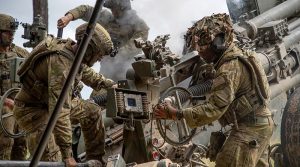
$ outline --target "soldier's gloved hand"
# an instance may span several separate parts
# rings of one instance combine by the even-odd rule
[[[115,84],[110,87],[112,88],[118,88],[118,84]]]
[[[71,157],[64,160],[65,161],[66,167],[76,167],[77,165],[77,163],[73,157]]]
[[[154,118],[159,119],[171,119],[175,120],[177,119],[176,112],[177,114],[177,109],[173,107],[172,106],[170,102],[163,102],[165,103],[158,104],[158,105],[154,107]]]
[[[163,102],[167,102],[171,104],[174,104],[175,102],[175,97],[173,96],[170,96],[166,97],[163,101]]]
[[[73,20],[73,15],[69,13],[68,14],[60,18],[57,22],[57,26],[58,28],[62,28],[66,27],[69,23],[69,22]]]
[[[13,110],[14,105],[14,101],[12,99],[8,98],[7,97],[4,101],[4,107],[7,107],[11,110]]]

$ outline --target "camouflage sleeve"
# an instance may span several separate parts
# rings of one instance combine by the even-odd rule
[[[105,78],[104,76],[98,73],[97,73],[91,68],[86,65],[83,66],[82,76],[82,80],[86,85],[91,87],[92,88],[97,91],[101,90],[103,88],[108,88],[112,87],[115,83],[113,80]]]
[[[81,5],[71,10],[66,13],[67,14],[69,13],[73,15],[74,20],[81,19],[85,21],[89,21],[90,18],[92,14],[94,8],[92,6],[86,5]],[[109,21],[112,17],[112,14],[107,10],[103,9],[102,11],[101,9],[100,15],[98,19],[98,23],[100,23],[104,27],[107,22],[108,19]]]
[[[29,52],[27,50],[15,45],[14,44],[12,51],[13,49],[13,53],[14,51],[19,57],[24,58],[28,57],[29,56]]]
[[[56,104],[69,71],[71,66],[71,62],[66,58],[62,56],[50,56],[50,62],[48,66],[48,83],[49,101],[48,99],[49,112],[52,113]],[[71,91],[67,97],[62,109],[59,114],[59,117],[55,126],[53,133],[55,137],[55,140],[59,147],[62,154],[63,159],[67,158],[72,157],[72,132],[70,119],[71,99]]]
[[[68,13],[72,14],[74,19],[74,20],[79,19],[79,18],[85,20],[83,21],[88,21],[91,16],[93,11],[93,7],[88,5],[81,5],[67,12]]]
[[[194,127],[201,126],[208,124],[220,118],[224,114],[231,103],[235,99],[235,94],[239,86],[243,72],[240,64],[237,59],[228,62],[224,64],[218,69],[216,77],[213,81],[213,83],[210,96],[207,102],[190,108],[183,109],[184,118],[190,127]]]

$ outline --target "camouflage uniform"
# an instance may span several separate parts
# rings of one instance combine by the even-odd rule
[[[72,125],[80,123],[86,145],[87,159],[98,159],[102,157],[105,153],[105,130],[104,125],[102,121],[101,107],[89,100],[84,100],[77,97],[74,97],[71,102],[71,110],[70,114],[71,120]],[[94,90],[99,91],[104,88],[104,89],[109,88],[115,84],[111,79],[107,79],[100,74],[96,73],[93,69],[85,65],[83,65],[82,75],[81,73],[82,78],[81,80],[88,86],[90,86]],[[93,141],[98,141],[96,143]]]
[[[72,47],[75,43],[71,40],[58,40],[49,36],[32,51],[30,56],[24,63],[19,72],[22,80],[23,86],[21,90],[16,97],[16,101],[14,110],[14,114],[20,126],[29,132],[29,149],[32,154],[46,126],[49,117],[54,109],[58,97],[71,67],[74,56],[74,51]],[[71,90],[67,97],[62,109],[59,114],[59,118],[53,131],[50,139],[42,157],[43,161],[57,161],[72,157],[72,135],[71,122],[76,123],[81,123],[82,128],[85,140],[87,155],[87,159],[94,159],[101,160],[104,150],[104,126],[101,118],[100,107],[93,103],[79,99],[72,99]],[[111,50],[113,45],[107,32],[97,23],[95,31],[84,58],[83,63],[91,65],[102,56]],[[76,77],[75,84],[81,80],[86,84],[98,90],[112,85],[112,83],[101,75],[94,72],[86,65],[82,64],[81,69]],[[76,37],[77,41],[81,40],[83,34],[83,30],[79,36],[79,31],[76,30]],[[86,28],[87,24],[85,24],[78,29]]]
[[[6,60],[18,57],[25,58],[30,54],[26,50],[19,47],[11,43],[10,46],[6,46],[10,49],[8,51],[2,52],[0,50],[0,97],[8,90],[12,88],[20,87],[20,84],[13,82],[10,78],[10,66]],[[27,153],[27,146],[26,142],[25,137],[22,137],[14,139],[6,136],[3,131],[1,127],[0,129],[0,160],[25,160]],[[6,128],[9,132],[13,132],[13,130],[16,134],[19,130],[19,128],[15,121],[14,117],[8,117],[3,119],[3,123]],[[2,28],[6,21],[2,18],[7,18],[12,22],[15,20],[11,16],[0,14],[0,18],[1,24],[0,33],[2,33],[2,30],[9,31],[10,29]],[[13,112],[7,107],[3,107],[3,114],[7,114]],[[0,47],[7,47],[3,46],[1,42]],[[16,30],[11,30],[14,31]]]
[[[224,14],[218,14],[210,17],[206,17],[195,24],[195,26],[190,30],[190,34],[195,35],[197,39],[193,39],[189,42],[198,44],[198,50],[207,47],[214,38],[217,33],[225,32],[225,43],[226,49],[217,62],[214,63],[216,71],[216,76],[215,76],[208,101],[202,104],[189,108],[183,109],[183,115],[190,127],[202,126],[210,123],[218,119],[222,126],[231,125],[235,125],[221,150],[217,155],[216,162],[216,167],[226,167],[230,166],[243,167],[268,166],[267,162],[260,158],[268,146],[270,137],[272,136],[273,122],[270,117],[271,113],[268,107],[269,99],[269,88],[266,76],[260,63],[256,62],[258,66],[249,65],[246,61],[253,61],[247,56],[247,52],[240,49],[232,42],[232,32],[229,16]],[[256,71],[256,73],[251,72],[252,66]],[[263,98],[259,97],[259,93],[263,94]],[[259,91],[255,88],[260,87]],[[255,59],[255,55],[251,58]]]
[[[114,16],[109,10],[105,9],[102,10],[98,19],[98,23],[100,23],[109,33],[114,43],[114,45],[120,48],[117,56],[113,58],[109,57],[104,58],[101,62],[101,68],[100,70],[103,75],[112,79],[116,81],[120,80],[125,79],[127,69],[128,69],[133,61],[133,56],[137,55],[141,51],[135,47],[133,40],[140,37],[145,41],[148,37],[148,31],[149,29],[147,25],[136,13],[136,11],[131,9],[130,0],[121,0],[123,1],[115,0],[109,0],[105,2],[104,6],[110,8],[110,9],[115,8],[117,9],[113,9],[123,13],[118,17]],[[72,14],[75,20],[79,18],[83,19],[84,21],[88,21],[91,16],[93,9],[93,7],[86,5],[81,5],[67,12]]]

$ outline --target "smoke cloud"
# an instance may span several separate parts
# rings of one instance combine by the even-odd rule
[[[171,38],[167,44],[174,53],[181,54],[183,45],[183,36],[188,27],[189,27],[196,21],[200,19],[204,16],[210,15],[214,13],[229,13],[226,5],[226,1],[222,0],[149,0],[133,0],[132,3],[132,7],[142,19],[144,19],[150,29],[148,40],[154,40],[157,35],[171,34]],[[48,1],[49,9],[49,34],[53,34],[56,35],[57,31],[56,24],[57,20],[65,14],[69,10],[82,4],[86,4],[94,6],[96,0],[80,0],[72,1],[50,0]],[[7,1],[1,0],[0,12],[9,14],[18,19],[19,21],[24,22],[32,23],[32,0],[13,0]],[[74,39],[75,28],[84,22],[79,20],[70,23],[64,30],[63,38],[70,38]],[[21,38],[24,29],[20,26],[15,36],[15,43],[20,46],[26,41]],[[88,98],[91,91],[90,88],[85,87],[82,93],[83,97]],[[97,63],[93,68],[98,72],[100,67]]]

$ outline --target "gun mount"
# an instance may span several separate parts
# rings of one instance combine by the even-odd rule
[[[167,76],[170,71],[169,68],[179,62],[179,56],[175,54],[174,54],[170,51],[169,47],[166,47],[166,43],[167,41],[170,37],[170,35],[166,35],[162,36],[157,36],[153,42],[148,41],[144,41],[140,38],[134,40],[135,44],[137,48],[141,48],[144,53],[143,55],[139,55],[135,57],[136,62],[133,63],[132,66],[137,76],[143,79],[148,78],[158,78]]]
[[[36,15],[38,16],[34,17],[33,22],[31,25],[28,23],[22,23],[22,25],[24,29],[24,33],[21,37],[30,41],[23,43],[23,46],[26,47],[34,47],[46,37],[47,33],[47,29],[45,24],[43,23],[42,18],[40,15]]]
[[[292,91],[297,88],[300,83],[300,57],[299,53],[300,45],[300,22],[298,13],[299,11],[300,0],[290,0],[282,2],[274,1],[265,4],[260,0],[252,0],[251,3],[258,4],[251,7],[251,11],[246,9],[246,12],[252,13],[251,17],[236,20],[234,27],[238,43],[242,48],[246,49],[255,50],[259,59],[260,59],[268,78],[270,84],[271,94],[271,99],[274,100],[281,94]],[[137,47],[142,48],[144,55],[136,57],[136,62],[133,63],[133,69],[130,71],[126,82],[127,88],[146,92],[149,98],[149,107],[157,103],[159,98],[168,88],[173,87],[187,80],[192,75],[191,71],[200,60],[195,53],[190,53],[183,56],[178,60],[174,61],[170,61],[164,56],[173,54],[166,50],[161,50],[162,52],[158,52],[159,48],[165,47],[166,37],[162,36],[157,41],[161,42],[158,45],[154,42],[136,40]],[[290,119],[285,121],[285,125],[281,128],[286,132],[283,137],[285,142],[283,147],[285,152],[290,152],[285,160],[295,161],[296,158],[291,158],[291,156],[298,156],[295,152],[295,148],[299,148],[299,125],[296,120],[300,120],[297,110],[291,106],[295,100],[289,99],[292,101],[287,103],[287,107],[291,107],[284,119]],[[274,112],[274,116],[276,124],[280,125],[281,119],[280,112]],[[176,97],[179,94],[176,101],[183,101],[179,92],[172,94]],[[191,94],[194,96],[201,96],[204,92],[199,93],[195,92]],[[287,130],[288,126],[292,124],[295,130]],[[297,166],[298,162],[288,162],[293,166]],[[207,145],[209,141],[202,140],[201,144]],[[297,136],[297,141],[292,140],[292,136]],[[187,85],[182,85],[190,91]],[[298,119],[291,119],[294,115]],[[144,125],[143,131],[148,128]],[[280,133],[277,128],[276,133]],[[182,133],[178,136],[187,134]],[[129,150],[135,150],[133,147]]]

